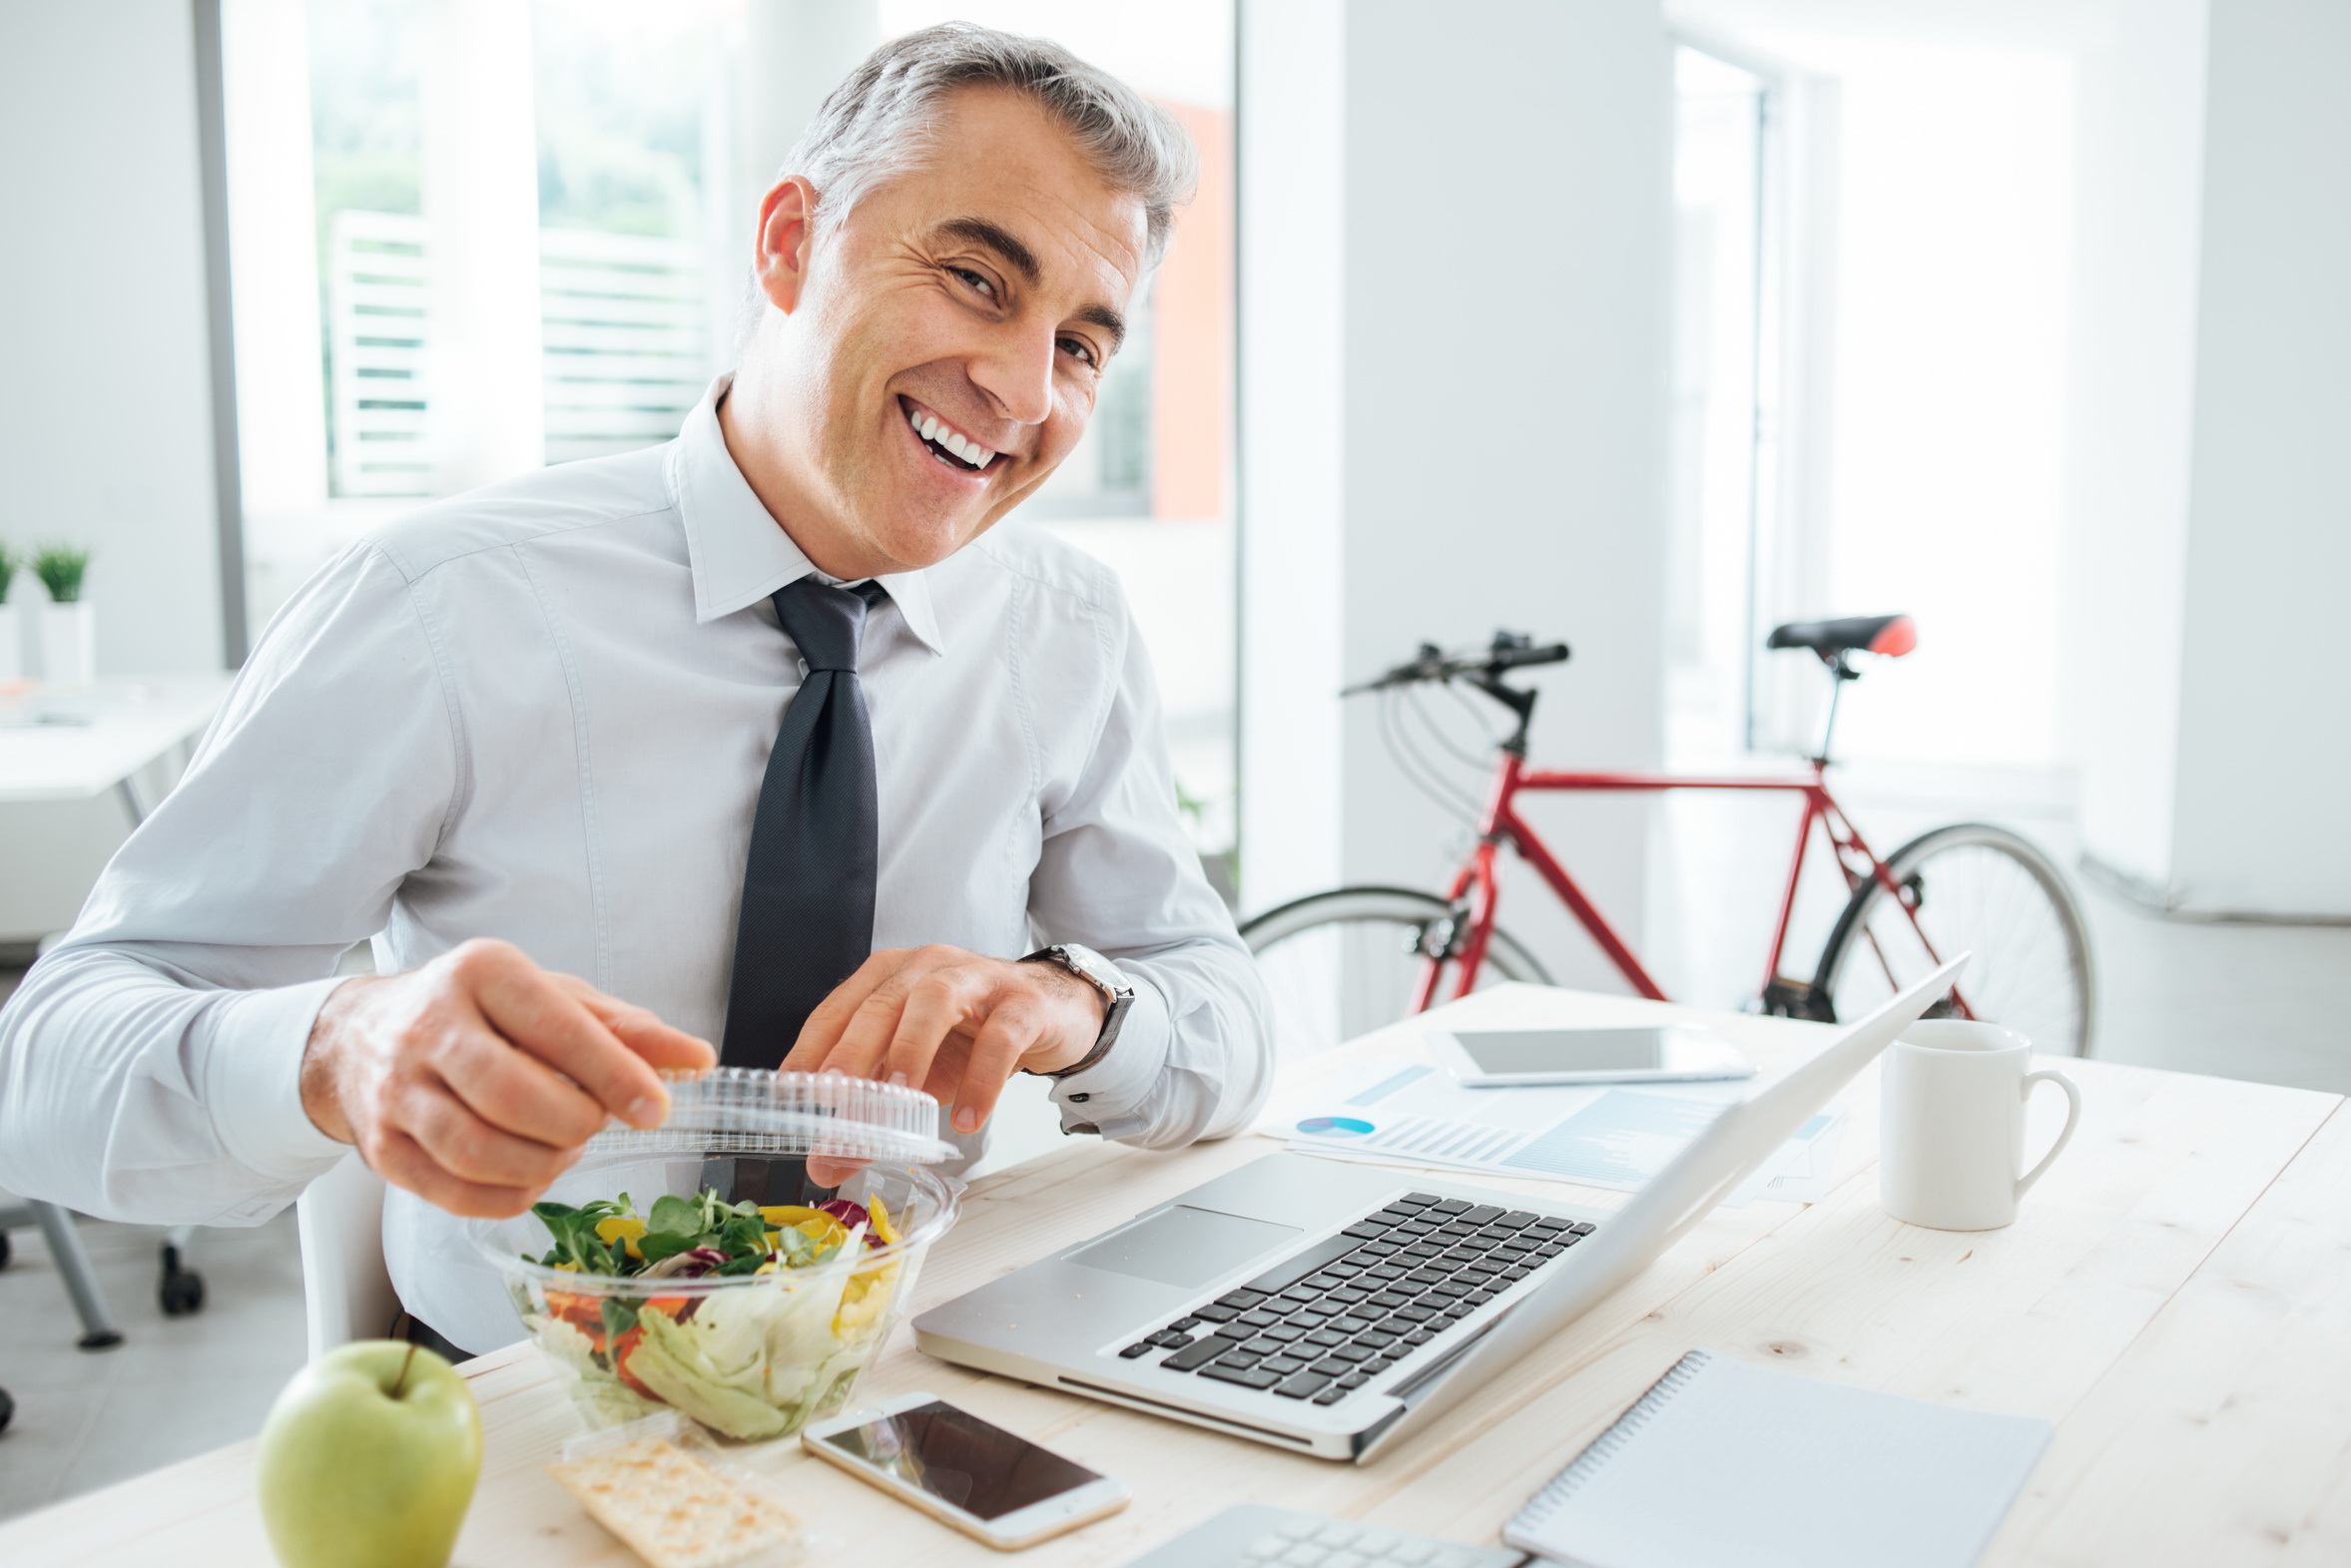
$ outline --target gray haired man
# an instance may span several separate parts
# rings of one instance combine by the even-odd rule
[[[1090,559],[1003,519],[1076,445],[1193,168],[1183,133],[1134,93],[1051,45],[951,24],[886,44],[829,100],[760,210],[753,306],[740,361],[667,447],[562,466],[428,507],[338,556],[275,620],[183,783],[120,852],[67,941],[33,970],[0,1020],[0,1185],[126,1220],[257,1223],[354,1147],[387,1180],[386,1259],[408,1311],[461,1349],[488,1349],[518,1331],[450,1217],[520,1213],[610,1117],[648,1126],[665,1115],[660,1070],[729,1063],[834,1070],[925,1086],[971,1143],[1015,1071],[1051,1075],[1064,1127],[1160,1148],[1237,1130],[1264,1096],[1271,1061],[1258,982],[1179,827],[1149,667],[1115,582]],[[372,936],[379,977],[336,978],[335,954]]]

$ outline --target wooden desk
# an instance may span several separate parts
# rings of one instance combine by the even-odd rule
[[[1504,1380],[1369,1468],[1334,1465],[956,1368],[919,1355],[903,1331],[865,1387],[875,1393],[928,1388],[1126,1481],[1136,1496],[1126,1512],[1023,1555],[1032,1568],[1121,1564],[1233,1501],[1254,1498],[1472,1542],[1493,1542],[1504,1519],[1686,1349],[1699,1344],[1816,1375],[1969,1407],[2047,1416],[2058,1436],[1986,1561],[1997,1564],[2309,1564],[2351,1561],[2351,1124],[2332,1095],[2087,1062],[2067,1063],[2086,1097],[2082,1128],[2009,1231],[1952,1235],[1900,1226],[1877,1208],[1875,1077],[1856,1084],[1833,1191],[1822,1204],[1721,1210],[1650,1270]],[[980,1181],[920,1280],[919,1306],[961,1293],[1276,1147],[1247,1137],[1164,1155],[1087,1142]],[[245,1442],[0,1527],[0,1562],[32,1564],[268,1564]],[[539,1469],[577,1426],[566,1399],[534,1352],[520,1346],[470,1363],[487,1428],[486,1473],[455,1560],[479,1568],[632,1563]],[[1003,1559],[782,1443],[759,1460],[782,1474],[827,1542],[814,1564],[984,1564]],[[1656,1004],[1508,986],[1460,1005],[1454,1021],[1628,1020],[1691,1014]],[[1814,1024],[1723,1016],[1712,1021],[1772,1067],[1800,1058],[1821,1038]],[[1367,1053],[1398,1042],[1377,1035],[1349,1049]],[[1613,1206],[1622,1195],[1584,1191],[1576,1199]]]

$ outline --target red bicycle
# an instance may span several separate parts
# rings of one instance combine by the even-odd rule
[[[1342,887],[1266,910],[1241,927],[1273,994],[1281,1039],[1316,1049],[1500,979],[1552,983],[1537,956],[1495,922],[1501,888],[1499,850],[1506,847],[1537,873],[1638,995],[1668,999],[1641,961],[1516,808],[1521,791],[1616,793],[1695,789],[1786,792],[1801,800],[1801,818],[1757,1007],[1765,1013],[1827,1021],[1857,1017],[1962,950],[1976,957],[1941,1013],[2017,1027],[2047,1053],[2087,1055],[2094,1025],[2094,975],[2086,922],[2066,875],[2033,842],[2000,826],[1970,821],[1934,828],[1880,859],[1827,785],[1839,692],[1859,675],[1853,655],[1902,656],[1917,646],[1911,618],[1898,615],[1781,625],[1766,646],[1812,651],[1833,682],[1823,740],[1806,773],[1777,777],[1547,771],[1526,767],[1526,743],[1538,693],[1506,682],[1509,672],[1568,660],[1566,644],[1533,646],[1525,636],[1498,632],[1488,648],[1450,654],[1426,644],[1414,660],[1342,695],[1383,694],[1383,733],[1409,778],[1429,762],[1402,743],[1396,704],[1423,686],[1464,686],[1502,706],[1514,723],[1498,741],[1473,842],[1445,895],[1391,886]],[[1783,974],[1789,930],[1817,825],[1845,882],[1846,902],[1809,978]]]

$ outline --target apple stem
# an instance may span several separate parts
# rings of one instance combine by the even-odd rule
[[[390,1393],[390,1397],[397,1399],[401,1396],[418,1347],[415,1343],[411,1342],[408,1347],[407,1354],[403,1360],[402,1369]]]

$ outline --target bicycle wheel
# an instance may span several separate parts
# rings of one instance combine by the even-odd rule
[[[1831,934],[1813,984],[1840,1020],[1858,1018],[1953,955],[1971,950],[1975,957],[1956,987],[1971,1016],[2018,1030],[2046,1054],[2088,1055],[2095,1019],[2094,971],[2086,921],[2063,872],[2027,838],[1990,824],[1961,823],[1932,830],[1901,847],[1888,863],[1901,903],[1875,878],[1857,888]],[[1948,1003],[1939,1003],[1935,1016],[1952,1016]]]
[[[1241,935],[1256,958],[1273,1004],[1274,1039],[1285,1060],[1326,1049],[1407,1016],[1427,958],[1453,951],[1459,930],[1455,907],[1430,893],[1404,888],[1354,887],[1314,894],[1258,915],[1242,926]],[[1550,984],[1548,973],[1525,947],[1498,927],[1493,930],[1477,988],[1505,980]]]

